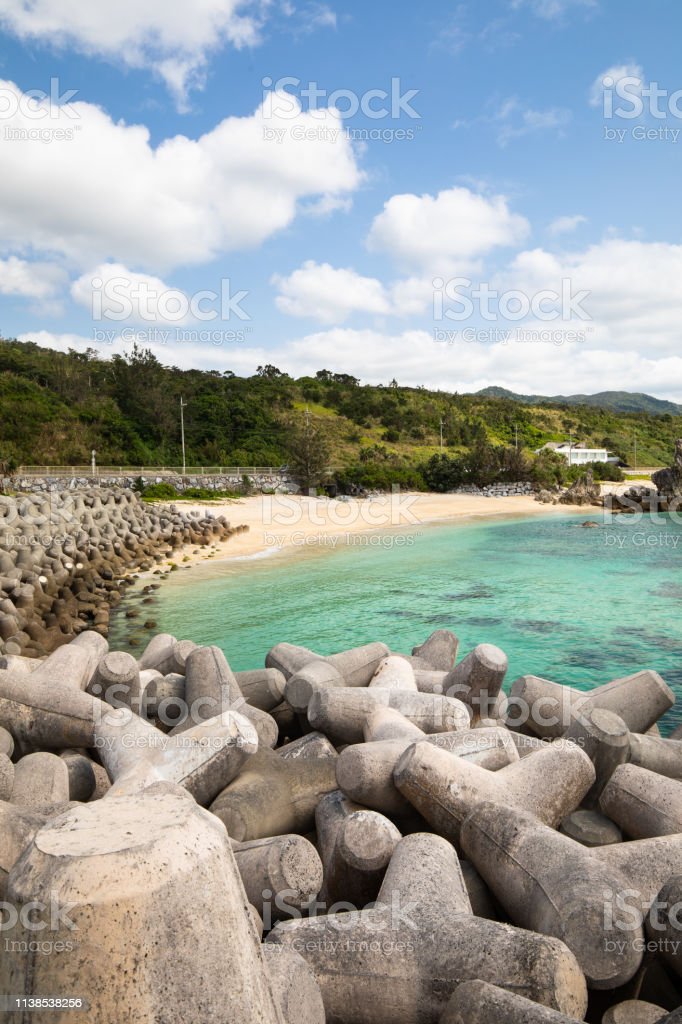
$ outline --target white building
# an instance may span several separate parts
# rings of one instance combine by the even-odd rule
[[[618,457],[610,455],[606,449],[600,448],[588,448],[579,444],[549,442],[535,452],[538,454],[544,450],[551,450],[565,457],[569,465],[582,465],[596,462],[615,463],[619,461]]]

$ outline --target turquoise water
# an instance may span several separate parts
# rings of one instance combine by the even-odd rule
[[[460,655],[481,641],[498,644],[510,658],[509,681],[531,672],[584,690],[643,668],[655,668],[682,698],[681,624],[682,596],[682,527],[665,517],[635,523],[635,517],[619,517],[607,526],[597,514],[589,516],[536,518],[425,527],[416,533],[404,533],[397,547],[392,537],[363,537],[362,546],[300,550],[296,553],[202,565],[170,575],[140,618],[154,618],[158,630],[222,648],[236,671],[262,665],[266,650],[282,639],[327,653],[378,639],[395,650],[407,652],[437,628],[451,628],[460,638]],[[133,624],[117,614],[110,637],[113,646],[126,650]],[[666,726],[682,720],[682,700],[666,718]],[[122,606],[124,610],[141,599],[136,588]],[[581,528],[587,518],[599,523],[598,529]],[[138,628],[137,638],[150,636]]]

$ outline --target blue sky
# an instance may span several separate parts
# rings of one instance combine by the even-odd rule
[[[679,189],[682,134],[682,80],[677,55],[682,13],[673,0],[642,5],[612,0],[508,0],[474,3],[322,3],[293,0],[126,0],[108,10],[76,0],[0,0],[0,331],[55,347],[121,351],[136,339],[166,363],[247,373],[267,361],[298,375],[325,367],[377,382],[392,379],[462,391],[497,384],[526,392],[645,390],[682,402],[682,359],[678,354],[682,292]],[[343,114],[348,103],[360,108],[354,117]],[[320,93],[310,110],[310,85]]]

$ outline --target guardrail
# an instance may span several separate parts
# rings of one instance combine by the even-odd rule
[[[82,477],[115,476],[135,476],[166,475],[170,476],[267,475],[280,475],[288,472],[287,467],[185,467],[151,467],[97,466],[94,473],[91,466],[20,466],[13,475],[21,477],[36,476],[73,476]]]

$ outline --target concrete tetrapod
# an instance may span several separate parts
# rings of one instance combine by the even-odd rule
[[[596,781],[584,798],[583,805],[589,809],[598,809],[601,792],[617,768],[628,760],[630,748],[630,733],[624,722],[614,713],[598,707],[579,708],[572,723],[564,734],[563,741],[575,743],[586,753],[594,765],[596,776]]]
[[[443,683],[443,694],[460,699],[471,708],[474,719],[495,717],[493,713],[508,666],[507,655],[499,648],[490,644],[480,644],[448,673]]]
[[[363,739],[368,742],[409,738],[413,741],[423,738],[426,734],[399,712],[389,707],[380,706],[368,715],[363,726]]]
[[[367,687],[382,662],[391,653],[383,643],[373,643],[323,658],[318,656],[303,665],[288,678],[285,690],[285,698],[292,708],[299,713],[305,714],[313,694],[319,690],[331,688],[350,688]]]
[[[269,749],[260,749],[245,765],[238,776],[221,792],[210,806],[210,810],[223,821],[231,838],[240,842],[294,833],[304,834],[313,828],[315,809],[321,797],[337,788],[335,773],[336,760],[328,757],[285,759]]]
[[[13,804],[29,809],[49,811],[51,808],[70,802],[70,788],[68,767],[64,760],[53,753],[45,752],[39,752],[23,756],[15,766],[14,783],[11,799]]]
[[[416,741],[414,736],[347,746],[339,756],[337,764],[337,779],[340,789],[350,798],[360,804],[391,816],[404,817],[414,815],[413,807],[397,788],[394,782],[394,771],[402,755]],[[516,748],[507,730],[496,728],[437,734],[428,737],[414,726],[417,741],[421,740],[491,771],[496,771],[519,760]]]
[[[47,681],[34,682],[35,673],[28,675],[16,675],[8,673],[0,678],[0,724],[9,731],[24,752],[29,752],[34,749],[45,750],[60,750],[66,748],[88,748],[93,745],[96,720],[103,711],[110,711],[109,706],[74,686],[62,683],[53,686]]]
[[[46,658],[31,675],[32,684],[46,683],[54,687],[67,686],[85,690],[98,664],[107,653],[108,643],[99,633],[87,630],[80,634],[69,643],[60,647]]]
[[[262,948],[267,972],[275,998],[281,1010],[285,1024],[325,1024],[325,1014],[320,989],[310,968],[304,959],[296,952],[283,946],[265,943]]]
[[[285,676],[279,670],[272,668],[259,669],[239,672],[234,673],[238,687],[248,704],[265,712],[270,712],[283,701],[286,682]]]
[[[311,732],[281,747],[277,748],[276,752],[282,759],[291,760],[321,757],[335,760],[339,757],[336,750],[323,733]]]
[[[414,669],[405,658],[395,655],[391,655],[382,659],[369,684],[370,688],[396,689],[417,692],[417,687]]]
[[[10,758],[14,751],[14,741],[11,734],[4,728],[0,727],[0,755],[4,755]]]
[[[50,815],[44,812],[31,810],[1,801],[0,806],[0,901],[4,902],[6,898],[7,879],[10,871],[32,839],[34,835],[45,823]]]
[[[512,685],[506,710],[507,722],[512,729],[523,725],[541,738],[555,738],[561,736],[571,724],[576,711],[592,708],[602,708],[613,712],[621,718],[632,733],[646,733],[675,702],[674,694],[657,672],[645,670],[627,677],[619,678],[586,693],[531,675],[519,677]]]
[[[113,784],[108,796],[134,793],[145,789],[155,782],[164,781],[180,785],[190,793],[200,805],[205,806],[237,775],[245,762],[258,748],[258,739],[253,725],[237,713],[227,712],[196,726],[179,736],[167,736],[128,710],[123,709],[109,709],[96,728],[94,744]]]
[[[0,672],[0,723],[20,746],[23,753],[29,753],[35,749],[61,749],[67,747],[86,747],[91,745],[96,705],[90,695],[83,693],[99,661],[107,649],[107,642],[97,633],[87,631],[53,653],[32,673]]]
[[[388,707],[397,710],[426,733],[453,731],[468,729],[470,725],[469,711],[460,701],[446,697],[392,689],[368,688],[364,689],[336,689],[315,691],[308,707],[308,720],[313,729],[321,731],[336,743],[357,743],[362,741],[364,725],[368,716],[379,707]]]
[[[201,722],[217,716],[227,711],[236,711],[252,722],[257,732],[261,746],[275,747],[278,737],[278,727],[271,715],[246,703],[235,677],[221,649],[215,646],[205,647],[195,647],[188,655],[185,668],[185,713],[178,724],[172,729],[172,735],[177,735],[192,728]]]
[[[110,652],[99,662],[87,687],[89,693],[116,707],[124,705],[130,708],[137,714],[142,714],[141,700],[142,700],[139,664],[131,655],[123,652]]]
[[[433,666],[434,670],[448,672],[452,669],[456,659],[459,643],[457,636],[448,630],[440,629],[433,632],[423,644],[413,648],[412,656],[425,659],[429,664]]]
[[[531,1001],[522,996],[483,981],[467,981],[459,986],[451,998],[441,1019],[439,1024],[576,1024],[576,1019]]]
[[[603,812],[617,824],[630,838],[639,839],[682,833],[682,782],[665,777],[643,768],[628,764],[618,768],[601,795],[600,805]]]
[[[551,827],[557,827],[562,819],[577,807],[595,780],[594,768],[587,755],[574,744],[550,745],[530,757],[516,762],[496,772],[491,772],[463,758],[457,758],[427,742],[422,741],[409,747],[402,756],[394,772],[394,784],[438,833],[458,843],[462,823],[471,810],[483,801],[491,801],[500,805],[529,812]]]
[[[74,801],[87,802],[95,791],[97,783],[95,774],[96,766],[92,760],[81,752],[67,749],[58,755],[63,759],[67,767],[69,778],[69,799]]]
[[[602,1024],[656,1024],[667,1015],[665,1009],[650,1003],[639,1000],[628,1000],[610,1008],[602,1018]]]
[[[623,842],[623,836],[617,825],[608,818],[598,812],[584,809],[573,812],[562,820],[560,830],[565,835],[587,847],[598,847]]]
[[[270,930],[273,921],[292,916],[320,892],[323,880],[323,866],[317,851],[309,841],[300,835],[286,835],[241,843],[233,842],[232,846],[236,861],[249,901],[259,913],[266,927]]]
[[[649,939],[658,945],[660,954],[665,962],[670,966],[677,976],[682,978],[682,874],[675,874],[667,881],[658,895],[647,918],[646,927]]]
[[[64,944],[63,952],[50,956],[24,951],[36,935],[18,925],[8,933],[9,948],[0,961],[0,991],[23,995],[72,997],[77,993],[90,1004],[86,1014],[72,1017],[93,1024],[158,1024],[183,1024],[196,1019],[205,1024],[224,1024],[226,1011],[232,1019],[260,1024],[282,1024],[282,1017],[271,989],[249,907],[224,828],[184,791],[161,783],[135,796],[108,799],[76,808],[42,827],[9,875],[8,896],[17,905],[36,900],[53,909],[52,941]],[[177,942],[179,923],[185,921],[191,908],[191,932],[185,941]],[[33,1010],[32,1024],[54,1020],[53,1011]]]
[[[376,898],[385,872],[396,846],[402,837],[396,826],[383,815],[355,804],[337,790],[323,797],[318,803],[315,814],[317,840],[324,869],[324,877],[319,896],[328,913],[330,907],[340,902],[354,909],[361,909]]]
[[[461,982],[478,978],[489,980],[581,1020],[587,1007],[585,980],[572,953],[560,941],[473,916],[456,854],[449,842],[430,834],[414,834],[401,840],[394,853],[374,908],[277,924],[267,941],[293,948],[306,959],[320,985],[328,1024],[436,1024],[451,994]]]
[[[641,735],[632,733],[630,737],[630,755],[629,762],[634,765],[677,780],[682,781],[682,741],[647,735]]]
[[[14,785],[15,768],[8,755],[0,752],[0,801],[9,801],[11,797]]]
[[[538,821],[533,815],[514,808],[486,802],[475,808],[463,824],[461,832],[462,848],[514,922],[520,926],[559,938],[572,950],[585,974],[588,986],[598,989],[612,989],[624,984],[634,976],[642,963],[644,940],[641,918],[637,925],[615,935],[605,908],[606,894],[619,893],[626,906],[632,906],[637,893],[631,892],[631,880],[593,852]]]

